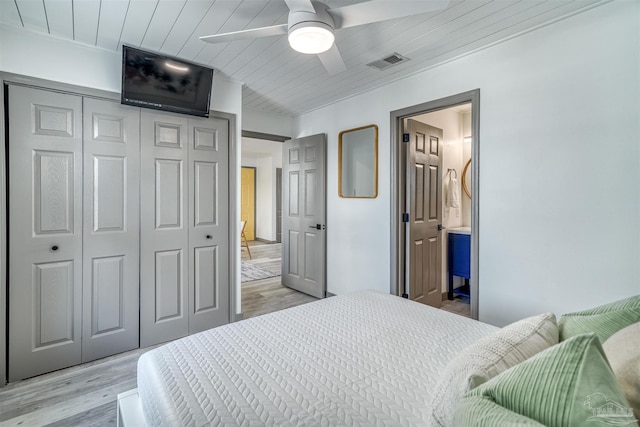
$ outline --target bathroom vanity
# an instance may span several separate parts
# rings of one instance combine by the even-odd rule
[[[448,300],[454,300],[453,276],[463,277],[467,285],[470,278],[470,269],[471,227],[459,227],[448,229]]]

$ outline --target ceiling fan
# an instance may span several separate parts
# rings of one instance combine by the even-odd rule
[[[346,67],[338,49],[334,43],[334,30],[361,25],[413,15],[446,8],[451,0],[372,0],[341,7],[331,8],[324,4],[314,0],[284,0],[289,8],[288,23],[284,24],[200,37],[203,41],[211,43],[220,43],[287,34],[290,46],[296,51],[307,54],[317,54],[327,71],[332,75],[345,71]]]

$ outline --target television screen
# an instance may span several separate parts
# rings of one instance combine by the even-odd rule
[[[123,45],[123,61],[121,103],[131,105],[162,110],[207,117],[209,113],[209,107],[213,76],[213,70],[209,68],[160,54],[149,52]]]

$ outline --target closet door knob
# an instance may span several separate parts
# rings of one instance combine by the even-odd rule
[[[212,239],[212,236],[208,234],[206,235],[206,239]]]
[[[52,251],[57,251],[59,247],[57,245],[53,245],[51,248]]]

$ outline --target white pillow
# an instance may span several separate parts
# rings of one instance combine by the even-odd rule
[[[637,419],[640,419],[640,321],[626,327],[615,333],[604,342],[603,348],[612,369],[624,394],[632,408]]]
[[[524,319],[509,325],[491,335],[484,337],[468,347],[448,363],[435,388],[432,404],[432,423],[437,426],[448,426],[452,425],[453,416],[458,402],[468,391],[496,376],[502,372],[524,361],[545,349],[559,342],[559,334],[555,316],[552,312]]]

